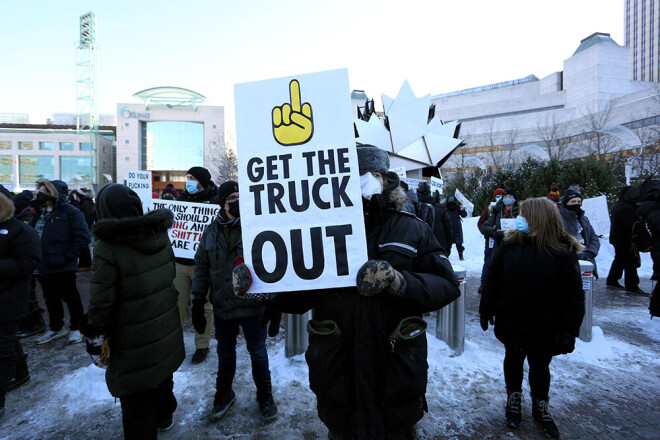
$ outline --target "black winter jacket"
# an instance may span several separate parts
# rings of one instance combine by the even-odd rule
[[[551,354],[558,354],[554,336],[561,333],[566,333],[574,337],[578,335],[585,309],[581,275],[576,252],[553,254],[537,249],[534,237],[525,236],[522,243],[511,243],[505,239],[503,243],[494,253],[482,294],[479,312],[481,316],[489,318],[495,315],[495,337],[508,346],[524,348],[529,351]]]
[[[452,223],[446,208],[439,203],[435,202],[433,196],[429,195],[424,195],[418,194],[419,203],[426,203],[430,204],[435,208],[434,219],[434,224],[432,228],[433,233],[440,246],[444,249],[443,255],[448,255],[452,245],[453,234]]]
[[[27,313],[30,293],[30,281],[32,273],[38,266],[40,258],[40,248],[38,235],[34,229],[13,217],[14,211],[14,206],[11,200],[0,193],[0,323],[19,320]]]
[[[462,218],[468,217],[465,208],[460,207],[456,204],[448,204],[447,209],[452,225],[453,236],[452,243],[461,244],[463,243]]]
[[[504,233],[501,229],[501,219],[504,218],[505,206],[502,199],[495,204],[487,221],[482,225],[480,230],[486,238],[488,245],[488,238],[492,238],[494,240],[494,244],[493,248],[497,248],[501,244],[504,237]],[[519,211],[519,206],[517,200],[512,206],[511,210],[509,213],[509,218],[515,219],[518,215]]]
[[[218,188],[213,181],[210,181],[209,185],[202,190],[194,194],[190,194],[187,190],[183,190],[176,199],[176,201],[197,203],[218,204],[217,192]],[[190,266],[194,265],[194,259],[180,258],[176,258],[176,262],[183,265]]]
[[[232,282],[232,271],[236,265],[235,258],[243,256],[243,247],[240,223],[230,226],[222,217],[218,217],[207,227],[202,235],[199,246],[195,255],[195,273],[192,284],[191,293],[194,301],[201,300],[206,302],[208,289],[211,288],[210,299],[213,306],[215,316],[224,320],[243,318],[257,315],[264,312],[264,307],[239,297],[234,294]],[[231,247],[226,238],[228,234],[233,237]]]
[[[406,342],[390,338],[400,321],[410,317],[421,317],[423,313],[439,309],[456,299],[460,294],[455,274],[428,226],[413,215],[403,211],[403,193],[399,199],[394,190],[391,199],[399,211],[395,211],[390,203],[381,208],[382,195],[371,197],[366,224],[368,259],[387,261],[404,276],[408,287],[404,297],[395,297],[384,292],[368,298],[359,294],[356,287],[278,294],[272,303],[274,307],[290,313],[303,313],[313,308],[313,323],[331,322],[336,329],[326,334],[311,333],[306,358],[309,368],[310,387],[316,395],[319,416],[332,432],[343,438],[376,439],[394,438],[415,424],[427,409],[425,396],[428,370],[426,333],[422,331]]]
[[[600,247],[600,241],[587,216],[581,211],[579,215],[575,212],[568,210],[562,205],[560,212],[564,225],[565,231],[583,243],[587,249],[577,256],[579,259],[591,262],[594,266],[593,273],[595,278],[598,279],[598,274],[596,260]],[[577,235],[580,228],[581,230],[580,236]]]
[[[653,271],[652,280],[660,281],[660,200],[656,195],[656,201],[644,201],[636,213],[641,217],[646,219],[646,223],[651,233],[655,240],[651,251],[651,255],[653,263]]]
[[[38,210],[32,219],[31,227],[35,226],[42,212],[46,214],[46,222],[41,237],[41,262],[39,268],[40,275],[71,271],[75,271],[79,268],[77,260],[83,249],[90,244],[90,235],[86,220],[82,212],[66,202],[66,189],[60,191],[54,183],[47,180],[41,180],[36,183],[45,185],[51,195],[58,197],[53,210],[49,212]]]
[[[163,208],[149,212],[145,216],[98,220],[94,228],[94,234],[97,239],[94,249],[88,317],[91,325],[110,338],[110,363],[106,372],[106,383],[111,394],[116,397],[123,397],[138,391],[156,388],[178,368],[185,356],[176,290],[173,285],[175,274],[174,256],[167,232],[173,223],[173,213]]]

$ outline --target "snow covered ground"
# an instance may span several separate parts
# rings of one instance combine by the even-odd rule
[[[573,354],[553,358],[551,366],[552,378],[550,407],[564,438],[660,438],[660,319],[649,320],[648,298],[607,291],[604,287],[604,278],[612,261],[613,250],[604,238],[598,260],[602,279],[596,284],[595,293],[593,340],[588,343],[578,340]],[[466,242],[465,261],[459,261],[454,248],[451,261],[467,269],[468,281],[465,353],[457,357],[444,342],[435,338],[435,316],[428,316],[429,368],[428,400],[429,412],[418,425],[421,438],[542,438],[531,420],[530,400],[526,383],[522,430],[512,433],[502,424],[506,396],[502,371],[503,347],[495,338],[491,329],[484,333],[480,328],[476,311],[479,298],[476,292],[483,259],[483,239],[476,229],[476,217],[463,223]],[[179,403],[172,431],[159,435],[163,439],[247,438],[270,439],[302,438],[307,439],[326,438],[327,431],[316,415],[315,398],[308,385],[307,368],[303,355],[285,359],[283,332],[267,341],[275,398],[281,414],[273,423],[264,424],[259,420],[248,355],[242,338],[238,350],[238,365],[235,387],[238,402],[220,422],[212,424],[205,419],[212,402],[217,365],[214,340],[209,357],[202,365],[192,365],[189,360],[194,348],[192,329],[185,331],[187,358],[174,376],[175,394]],[[25,342],[32,374],[32,383],[7,395],[7,412],[0,422],[0,439],[56,439],[121,438],[121,406],[107,392],[103,370],[90,364],[83,345],[67,346],[58,342],[48,346],[35,346],[32,339]],[[645,289],[650,290],[651,261],[644,254],[640,274]]]

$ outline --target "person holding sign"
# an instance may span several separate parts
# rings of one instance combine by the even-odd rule
[[[236,367],[236,345],[239,328],[243,329],[247,347],[251,357],[252,373],[257,390],[257,400],[262,418],[266,420],[275,419],[278,411],[272,396],[272,390],[266,345],[266,324],[272,315],[267,315],[264,321],[264,307],[234,295],[231,278],[233,269],[236,265],[236,259],[243,257],[243,244],[241,234],[238,184],[233,181],[227,181],[220,186],[218,193],[218,201],[221,207],[217,217],[204,231],[195,258],[195,270],[192,285],[192,320],[197,333],[201,333],[213,322],[207,319],[205,311],[208,303],[208,292],[211,287],[210,302],[212,307],[216,330],[215,335],[218,342],[218,370],[216,382],[216,392],[211,413],[209,418],[213,421],[219,420],[235,401],[235,394],[232,388]],[[274,337],[279,330],[279,318],[274,317],[274,323],[270,326],[269,334]]]
[[[517,200],[518,194],[515,189],[509,188],[504,191],[502,195],[502,199],[496,203],[488,220],[482,225],[481,230],[482,234],[488,238],[489,247],[493,249],[497,248],[504,238],[504,232],[508,230],[515,230],[515,218],[518,216],[519,208]]]
[[[319,417],[329,429],[329,439],[415,439],[415,425],[428,410],[425,396],[427,380],[427,356],[426,324],[422,317],[424,313],[440,309],[460,296],[457,279],[449,262],[428,225],[403,209],[407,198],[399,186],[399,177],[389,171],[389,158],[386,151],[374,146],[358,144],[357,149],[368,260],[357,272],[356,287],[333,288],[322,290],[290,292],[273,294],[249,293],[252,280],[250,269],[244,264],[237,265],[233,273],[234,292],[256,301],[262,301],[283,312],[304,313],[313,309],[313,319],[308,323],[309,345],[306,355],[309,371],[310,388],[316,394]]]
[[[593,272],[595,279],[599,279],[597,270],[596,257],[600,248],[600,241],[593,228],[587,216],[581,208],[582,204],[582,197],[581,193],[572,189],[568,189],[564,194],[562,198],[562,204],[560,211],[565,230],[587,248],[577,256],[579,259],[589,261],[594,265]]]
[[[175,199],[178,201],[200,203],[217,203],[217,187],[211,179],[211,173],[204,167],[191,167],[186,174],[186,189]],[[190,298],[190,294],[194,273],[194,260],[186,258],[176,258],[176,275],[174,284],[179,294],[179,305],[181,324],[184,329]],[[190,361],[194,364],[198,364],[204,361],[208,355],[212,329],[212,323],[213,309],[211,304],[207,303],[205,310],[206,328],[201,332],[195,332],[195,351]]]

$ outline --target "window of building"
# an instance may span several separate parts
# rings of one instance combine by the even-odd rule
[[[39,149],[42,150],[52,150],[54,149],[54,145],[53,142],[39,142]]]
[[[125,127],[129,127],[130,124],[127,122],[125,123]]]
[[[90,183],[91,167],[90,156],[60,156],[60,179],[70,184],[75,183]]]
[[[125,140],[125,144],[129,144],[129,140]]]
[[[0,150],[9,150],[12,148],[11,143],[11,141],[0,141]]]
[[[218,128],[217,127],[216,124],[213,124],[212,127],[214,129]]]
[[[60,142],[60,150],[65,151],[73,151],[74,146],[73,142]]]
[[[177,121],[141,121],[140,158],[141,169],[148,170],[177,171],[186,170],[194,166],[199,166],[204,163],[204,123]]]
[[[0,155],[0,183],[12,183],[13,165],[13,160],[11,155]]]
[[[90,151],[91,149],[91,144],[87,142],[81,142],[79,145],[80,151]]]
[[[19,141],[19,149],[22,150],[32,150],[33,148],[33,142],[31,141]]]
[[[55,179],[54,172],[54,156],[38,155],[40,156],[19,156],[19,183],[33,183],[42,178],[50,180]]]

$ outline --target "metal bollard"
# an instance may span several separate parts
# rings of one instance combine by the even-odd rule
[[[593,271],[594,265],[588,261],[579,260],[580,269],[582,277],[583,288],[585,295],[585,313],[579,332],[579,338],[586,342],[590,342],[592,338],[593,312]]]
[[[455,356],[461,355],[464,351],[466,312],[466,302],[465,297],[466,283],[465,279],[466,275],[466,269],[455,265],[454,270],[460,283],[459,289],[461,293],[460,297],[445,307],[437,311],[436,324],[436,337],[441,340],[447,343],[454,352]]]
[[[305,352],[308,345],[308,335],[306,329],[307,322],[312,318],[312,312],[309,311],[303,314],[283,314],[285,318],[285,357],[289,358]]]

